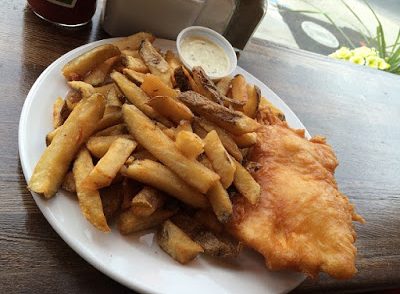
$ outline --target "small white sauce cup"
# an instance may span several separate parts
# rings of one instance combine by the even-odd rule
[[[186,61],[181,51],[181,42],[185,39],[189,37],[199,37],[207,39],[221,47],[227,56],[229,61],[229,68],[224,74],[220,75],[209,75],[210,79],[216,80],[232,74],[235,69],[237,65],[237,58],[234,50],[232,46],[222,35],[211,29],[205,27],[197,26],[192,26],[186,28],[179,33],[176,43],[178,54],[182,62],[188,69],[192,70],[192,66]]]

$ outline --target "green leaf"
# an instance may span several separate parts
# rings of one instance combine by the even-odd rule
[[[360,18],[348,4],[343,0],[341,0],[342,4],[348,9],[359,22],[363,27],[364,29],[368,34],[369,39],[373,39],[371,33],[364,23]],[[360,30],[359,31],[369,46],[370,44],[370,42],[365,34],[365,33]]]
[[[375,18],[378,23],[377,30],[377,38],[378,44],[380,48],[378,51],[381,58],[385,58],[386,56],[386,43],[382,25],[376,13],[375,12],[366,0],[363,0],[363,1],[367,6],[373,14]]]

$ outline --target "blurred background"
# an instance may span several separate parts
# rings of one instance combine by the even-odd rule
[[[357,47],[364,45],[366,44],[363,34],[370,38],[376,37],[376,31],[377,23],[373,14],[366,4],[363,0],[346,0],[345,4],[340,0],[269,0],[267,14],[255,32],[254,36],[258,38],[275,42],[288,46],[326,55],[331,53],[342,46],[352,47],[349,40]],[[399,31],[400,23],[400,0],[368,0],[368,2],[381,21],[384,31],[387,44],[392,44],[395,40]],[[334,23],[333,25],[323,13],[307,13],[303,11],[317,11],[325,13]],[[363,22],[364,26],[345,5],[346,3],[359,18]],[[349,38],[344,37],[340,30]],[[365,30],[368,29],[371,35]]]

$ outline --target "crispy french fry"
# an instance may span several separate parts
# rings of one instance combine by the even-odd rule
[[[148,105],[149,98],[146,94],[142,89],[131,82],[122,74],[118,72],[113,72],[111,75],[112,78],[116,83],[119,88],[124,94],[129,101],[144,113],[151,118],[157,120],[165,125],[171,124],[164,118],[159,115],[152,107]]]
[[[225,96],[227,95],[231,85],[232,78],[231,76],[227,76],[218,81],[218,82],[216,85],[218,91],[221,95]]]
[[[193,114],[189,108],[186,105],[179,101],[167,96],[155,96],[149,100],[148,104],[159,113],[169,119],[178,124],[181,120],[186,120],[191,121],[193,118]]]
[[[126,135],[122,135],[102,136],[94,136],[90,138],[89,139],[86,144],[87,148],[94,157],[99,158],[103,157],[106,153],[111,145],[116,139],[121,138],[132,139],[131,135],[127,134]]]
[[[100,131],[108,128],[122,123],[123,121],[122,113],[121,110],[115,110],[115,109],[112,111],[108,110],[107,114],[106,112],[107,108],[107,106],[106,106],[104,115],[98,124],[96,130]]]
[[[129,69],[133,70],[137,72],[144,73],[148,73],[149,71],[148,67],[146,65],[142,60],[143,59],[133,57],[131,56],[123,56],[122,61],[123,65],[124,65]]]
[[[166,129],[162,129],[163,133],[168,136],[171,140],[175,140],[176,133],[174,129],[172,128],[164,128]]]
[[[177,149],[174,142],[157,127],[153,124],[151,120],[147,117],[137,108],[133,105],[125,105],[123,107],[123,113],[124,119],[128,126],[130,132],[133,136],[135,140],[154,155],[159,160],[167,166],[186,182],[197,189],[201,192],[205,193],[219,178],[217,174],[209,170],[196,161],[188,159]]]
[[[72,90],[69,91],[64,99],[67,106],[69,112],[71,112],[75,107],[82,99],[82,96],[80,92],[72,89]]]
[[[129,209],[131,208],[132,200],[142,188],[143,187],[140,183],[125,177],[122,183],[122,188],[123,200],[121,206],[123,210]],[[128,163],[128,161],[131,161],[133,163],[135,159],[130,160],[132,158],[130,157],[125,164],[126,166]]]
[[[128,68],[124,68],[123,71],[123,73],[127,76],[129,80],[136,84],[138,86],[139,86],[143,83],[144,77],[145,79],[146,74],[139,72],[133,70]]]
[[[195,242],[178,227],[170,221],[168,220],[163,223],[157,234],[157,241],[160,247],[168,254],[174,259],[183,264],[187,263],[194,259],[198,254],[204,252],[203,248]]]
[[[91,156],[86,148],[82,148],[77,157],[74,163],[73,168],[73,173],[76,185],[77,194],[81,211],[87,220],[100,230],[104,232],[109,232],[110,228],[108,227],[106,219],[103,210],[102,203],[99,192],[94,189],[88,189],[81,184],[93,168],[93,164]]]
[[[136,216],[130,208],[121,214],[118,223],[118,227],[122,235],[126,235],[131,233],[149,229],[153,228],[161,224],[170,217],[175,214],[176,210],[166,209],[162,209],[158,210],[149,216],[147,217]]]
[[[67,108],[66,107],[66,104],[64,100],[60,97],[58,97],[53,105],[53,128],[55,129],[62,125],[64,121],[63,114],[62,116],[63,109]]]
[[[196,159],[200,154],[204,152],[204,144],[201,138],[197,135],[192,132],[186,131],[181,131],[176,134],[175,144],[176,146],[187,158],[192,159]]]
[[[248,84],[247,87],[248,98],[247,102],[243,107],[243,112],[248,116],[252,118],[255,118],[260,105],[261,93],[260,89],[257,86]]]
[[[120,61],[120,56],[115,56],[106,60],[102,63],[98,65],[85,77],[83,81],[86,83],[90,84],[93,86],[97,86],[104,83],[105,80],[107,76],[110,72],[116,63]]]
[[[164,83],[172,88],[172,84],[171,79],[172,71],[169,65],[161,55],[157,51],[148,40],[144,40],[141,44],[139,49],[139,53],[144,62],[149,69],[151,73],[161,78]]]
[[[234,111],[227,108],[223,106],[211,101],[205,97],[195,92],[191,91],[186,91],[188,92],[181,93],[178,97],[181,101],[187,105],[192,111],[196,112],[217,125],[234,134],[239,135],[257,130],[260,126],[256,121],[248,117],[242,113],[238,111]]]
[[[79,92],[80,92],[82,98],[86,98],[89,97],[95,93],[95,90],[93,86],[87,83],[80,81],[72,81],[68,82],[68,84],[71,88]]]
[[[152,74],[149,74],[144,77],[143,82],[141,85],[141,89],[150,97],[161,96],[167,96],[172,98],[176,98],[178,94],[177,91],[176,91],[162,81],[160,77],[157,76]]]
[[[195,119],[195,123],[197,123],[207,132],[214,130],[216,131],[221,141],[225,148],[234,158],[240,162],[241,162],[243,158],[241,153],[238,147],[232,138],[230,134],[229,134],[223,129],[219,127],[213,123],[208,121],[203,118],[196,117]]]
[[[189,216],[182,214],[177,214],[171,218],[171,221],[196,242],[204,249],[204,253],[211,256],[226,258],[231,257],[236,257],[240,252],[242,246],[239,242],[227,235],[217,234],[207,230],[207,228],[197,221]]]
[[[204,139],[207,136],[208,132],[195,120],[193,123],[193,132],[197,134],[200,138]]]
[[[121,50],[127,50],[125,49],[134,50],[138,50],[140,45],[142,41],[146,39],[152,42],[156,39],[155,38],[152,34],[144,32],[141,32],[134,34],[114,42],[113,44],[119,48]]]
[[[179,67],[183,65],[182,64],[178,56],[175,55],[175,53],[169,50],[168,49],[165,55],[165,59],[171,68],[173,70],[174,70]]]
[[[212,207],[214,212],[218,219],[222,223],[226,223],[229,219],[232,214],[233,210],[232,204],[230,200],[229,196],[227,192],[224,188],[220,181],[219,181],[211,187],[207,193],[207,197]],[[208,168],[213,169],[212,164],[205,156],[200,159],[200,162]]]
[[[61,129],[62,126],[59,127],[49,132],[46,136],[46,146],[49,146],[56,135],[58,133],[62,130]]]
[[[174,70],[174,80],[177,87],[183,92],[191,90],[191,87],[189,77],[190,75],[186,72],[185,74],[185,70],[183,66],[180,66]],[[192,81],[193,83],[195,82],[193,81]],[[190,78],[193,80],[191,77]]]
[[[117,138],[110,146],[106,153],[99,161],[96,165],[90,172],[82,184],[85,188],[90,189],[97,189],[105,187],[110,185],[113,179],[114,179],[118,172],[137,145],[136,143],[131,140],[124,138]]]
[[[80,79],[85,76],[85,74],[106,60],[114,56],[120,55],[120,50],[115,46],[110,44],[106,44],[97,47],[81,55],[67,63],[63,68],[62,71],[63,74],[67,80],[73,80]]]
[[[127,134],[128,132],[126,125],[127,124],[122,123],[120,124],[114,125],[97,132],[94,136],[107,136],[120,135]],[[100,128],[98,127],[98,125],[96,129]]]
[[[260,185],[256,182],[249,172],[239,163],[235,161],[236,169],[235,175],[233,183],[237,190],[252,204],[256,204],[260,197],[261,193]]]
[[[136,196],[132,198],[131,207],[132,210],[135,215],[145,217],[150,215],[158,209],[162,207],[165,202],[166,198],[164,194],[157,190],[149,186],[145,186]]]
[[[256,143],[257,141],[257,133],[253,132],[249,133],[246,133],[238,136],[232,135],[232,139],[234,140],[238,147],[243,148],[250,147]]]
[[[114,83],[110,83],[102,86],[94,87],[94,92],[97,93],[101,94],[106,97],[107,97],[107,95],[111,88],[115,87],[115,84]]]
[[[187,184],[185,182],[169,169],[160,163],[146,159],[144,160],[135,160],[132,164],[127,167],[122,167],[121,173],[126,176],[140,182],[156,188],[174,197],[191,206],[195,207],[204,208],[208,206],[208,202],[205,196],[194,189]]]
[[[125,50],[121,50],[121,54],[127,56],[131,56],[136,58],[140,58],[139,51],[137,50],[127,49],[123,49]]]
[[[106,106],[104,115],[103,119],[107,116],[112,114],[116,115],[117,113],[121,113],[121,108],[122,106],[121,99],[123,95],[122,94],[116,86],[113,86],[108,92],[106,98]]]
[[[232,98],[239,101],[247,102],[248,100],[247,88],[247,84],[245,79],[243,75],[238,74],[238,75],[235,76],[231,82],[232,88]]]
[[[50,144],[46,149],[37,163],[30,179],[28,187],[30,190],[43,195],[47,198],[51,197],[56,193],[62,182],[68,170],[69,166],[82,144],[91,136],[104,112],[105,100],[102,95],[95,94],[76,106]]]
[[[234,177],[236,168],[235,164],[227,152],[219,138],[215,130],[209,132],[207,136],[203,139],[204,143],[204,149],[207,156],[210,160],[214,169],[219,175],[221,177],[220,180],[224,188],[228,188],[232,184]]]
[[[73,173],[71,171],[67,173],[62,183],[61,188],[69,192],[75,193],[76,191],[76,185]]]
[[[182,120],[178,123],[180,124],[176,127],[176,133],[180,133],[178,132],[183,131],[193,132],[192,125],[191,127],[191,122],[187,120]]]
[[[123,198],[121,183],[118,183],[104,188],[99,191],[100,192],[101,202],[102,200],[103,211],[107,221],[110,222],[116,215],[119,210],[120,210],[122,202],[122,196]]]

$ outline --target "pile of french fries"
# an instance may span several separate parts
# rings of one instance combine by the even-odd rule
[[[138,33],[114,43],[99,46],[72,60],[63,67],[62,73],[71,89],[65,98],[57,98],[53,108],[53,119],[54,129],[46,137],[46,148],[35,168],[29,183],[29,189],[48,198],[53,197],[60,188],[70,192],[76,193],[82,213],[91,224],[103,232],[111,231],[109,225],[115,219],[122,235],[158,227],[157,240],[161,248],[180,263],[187,263],[201,253],[221,257],[232,257],[239,253],[241,244],[227,233],[225,226],[232,216],[233,208],[231,197],[245,197],[251,204],[256,204],[260,196],[260,187],[249,171],[253,165],[248,160],[249,149],[258,141],[256,132],[260,125],[255,118],[265,106],[277,117],[284,119],[283,113],[265,100],[256,86],[248,84],[242,75],[224,78],[216,83],[209,79],[201,67],[195,67],[190,73],[173,52],[160,53],[153,45],[154,37],[147,33]]]

